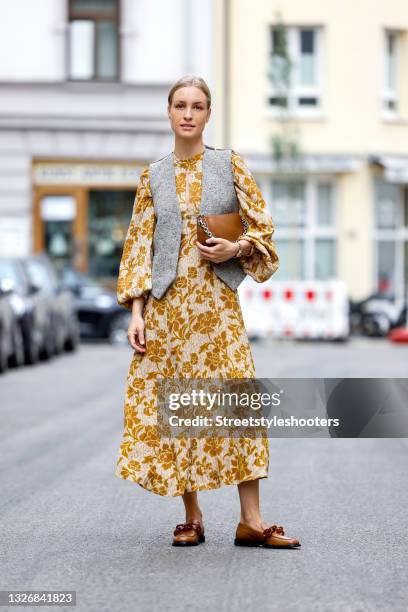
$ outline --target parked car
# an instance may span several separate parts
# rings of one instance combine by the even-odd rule
[[[70,290],[59,281],[57,273],[51,260],[46,254],[40,253],[25,258],[21,260],[31,285],[37,288],[39,297],[48,305],[49,325],[47,336],[47,356],[59,354],[65,350],[70,351],[76,350],[79,344],[80,337],[79,332],[79,324],[76,313],[74,296]]]
[[[40,357],[47,357],[47,335],[50,325],[49,306],[38,294],[38,289],[30,283],[20,259],[9,257],[1,257],[0,262],[0,280],[8,289],[9,302],[14,314],[14,318],[16,323],[14,355],[12,359],[16,365],[22,365],[22,363],[33,364],[37,362]]]
[[[62,271],[61,281],[64,285],[71,289],[75,296],[75,305],[80,325],[81,336],[85,338],[93,338],[108,339],[111,344],[126,344],[128,340],[127,335],[130,313],[117,303],[116,293],[103,287],[90,277],[82,274],[71,267],[67,267]]]
[[[7,280],[0,277],[0,373],[5,373],[14,360],[14,365],[20,365],[21,353],[21,336],[18,340],[18,324],[15,318],[10,299],[12,291],[12,285]],[[18,342],[20,347],[20,352],[19,354]]]

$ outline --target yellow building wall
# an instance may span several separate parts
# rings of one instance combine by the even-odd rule
[[[280,13],[286,25],[323,26],[323,112],[321,118],[301,119],[301,143],[305,151],[319,153],[382,152],[405,153],[408,149],[408,79],[402,77],[408,73],[408,40],[404,32],[400,62],[402,115],[398,120],[386,121],[381,117],[381,96],[383,72],[383,31],[385,27],[408,31],[408,5],[406,0],[391,0],[379,3],[372,0],[345,0],[338,2],[323,0],[310,0],[303,2],[296,0],[230,0],[230,74],[224,74],[223,60],[216,62],[218,100],[222,105],[226,77],[231,91],[229,113],[231,141],[238,150],[268,153],[268,136],[276,127],[276,121],[271,117],[267,104],[267,76],[270,25],[276,22],[276,12]],[[216,2],[217,38],[218,59],[222,58],[222,51],[225,45],[224,1]],[[224,115],[217,108],[217,139],[222,140]]]
[[[373,203],[374,199],[373,190],[372,173],[368,165],[364,164],[359,172],[342,175],[339,179],[337,185],[338,215],[339,220],[338,227],[338,276],[346,281],[351,297],[356,300],[364,298],[373,291],[373,251],[374,247],[373,238]]]
[[[364,298],[375,289],[374,272],[375,246],[373,240],[374,188],[373,184],[374,170],[367,162],[367,156],[378,153],[408,155],[408,0],[390,0],[383,2],[368,0],[345,0],[338,2],[327,0],[222,0],[215,3],[217,53],[216,74],[217,106],[214,113],[216,146],[231,146],[240,153],[270,153],[269,138],[280,129],[267,104],[267,78],[270,26],[277,22],[277,12],[287,26],[319,26],[323,27],[322,114],[316,118],[300,118],[296,120],[299,129],[301,153],[310,154],[343,154],[361,158],[362,164],[357,171],[338,176],[336,200],[338,216],[338,276],[346,281],[352,299]],[[382,118],[382,95],[385,27],[401,31],[399,65],[399,117],[392,120]],[[229,13],[228,25],[226,19],[227,9]]]

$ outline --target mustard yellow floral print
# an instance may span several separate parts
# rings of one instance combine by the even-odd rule
[[[117,287],[118,303],[131,310],[133,298],[142,296],[146,298],[152,287],[151,271],[152,253],[152,242],[155,226],[155,217],[149,182],[149,168],[147,167],[141,174],[135,197],[132,215],[125,241],[119,271]]]
[[[240,258],[243,270],[257,282],[263,282],[267,280],[275,273],[279,266],[279,260],[274,242],[272,238],[274,231],[274,225],[260,190],[245,163],[240,156],[233,151],[231,158],[234,177],[234,184],[241,212],[248,222],[249,226],[247,233],[242,237],[251,242],[253,246],[250,256]]]
[[[151,295],[151,259],[155,219],[148,167],[142,172],[136,194],[132,216],[125,242],[118,275],[117,298],[119,304],[131,309],[132,299],[142,295],[146,297],[144,309],[146,353],[134,352],[127,375],[124,411],[124,430],[115,470],[117,476],[134,482],[154,493],[165,496],[176,496],[188,492],[215,488],[248,480],[268,477],[269,451],[267,438],[165,438],[158,435],[155,381],[162,378],[255,378],[255,367],[242,316],[238,293],[229,288],[213,271],[211,262],[201,258],[196,243],[196,217],[200,210],[203,152],[187,159],[174,159],[176,190],[182,218],[182,231],[176,279],[160,300]],[[241,157],[233,151],[231,157],[234,181],[241,212],[249,222],[248,239],[253,245],[249,256],[240,258],[244,271],[259,282],[263,282],[277,270],[279,262],[272,236],[275,227],[256,183]]]

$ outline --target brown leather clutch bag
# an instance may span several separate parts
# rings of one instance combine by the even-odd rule
[[[206,238],[214,237],[220,237],[232,241],[236,241],[239,237],[247,232],[248,226],[248,222],[238,213],[223,213],[225,214],[207,215],[197,215],[197,239],[200,243],[205,245]]]

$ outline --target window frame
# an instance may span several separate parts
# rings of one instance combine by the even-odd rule
[[[286,25],[288,49],[289,56],[293,64],[292,78],[296,83],[291,82],[288,91],[288,107],[273,106],[269,101],[270,97],[275,96],[279,97],[279,92],[275,91],[270,79],[268,77],[267,94],[267,107],[273,117],[279,115],[280,111],[288,112],[297,116],[313,118],[322,114],[323,110],[323,63],[324,41],[324,31],[322,25]],[[316,84],[313,86],[303,86],[299,84],[298,79],[301,54],[301,34],[302,30],[312,30],[314,33],[314,37],[316,69]],[[272,43],[273,31],[277,25],[272,23],[268,27],[268,65],[271,66],[272,58]],[[309,106],[299,104],[300,97],[315,97],[318,104]]]
[[[376,293],[379,289],[379,242],[391,242],[394,246],[394,260],[395,264],[394,268],[393,281],[396,299],[405,298],[408,291],[408,279],[404,280],[404,246],[408,241],[408,220],[406,225],[404,225],[404,217],[405,197],[408,201],[408,187],[403,184],[390,182],[383,179],[374,179],[374,195],[373,202],[374,206],[373,221],[373,258],[374,262],[373,269],[373,286]],[[376,210],[378,198],[378,186],[382,183],[394,186],[398,190],[396,220],[395,227],[379,227],[377,223]]]
[[[77,12],[73,7],[73,0],[68,0],[67,5],[67,20],[66,59],[66,77],[68,81],[78,83],[87,83],[91,82],[104,83],[116,83],[121,81],[122,59],[122,53],[120,35],[121,13],[121,0],[115,0],[116,4],[116,10],[107,12],[90,11],[88,12]],[[95,26],[93,50],[93,76],[89,78],[78,78],[72,76],[70,59],[71,53],[70,32],[71,22],[76,20],[91,21],[95,24],[99,21],[110,21],[115,24],[117,33],[116,40],[116,76],[107,78],[97,76],[97,51],[100,44],[99,39],[98,28]]]
[[[295,240],[304,242],[304,278],[299,280],[315,280],[316,241],[320,239],[334,240],[334,277],[338,277],[339,219],[339,214],[337,179],[335,175],[315,174],[316,175],[299,177],[299,182],[304,183],[305,222],[304,226],[282,226],[275,219],[272,202],[274,198],[273,193],[273,182],[280,181],[288,182],[292,178],[279,175],[267,175],[260,182],[265,201],[269,203],[267,207],[275,224],[275,231],[273,238],[277,243],[277,248],[279,252],[279,240]],[[318,188],[319,184],[329,184],[331,188],[331,197],[333,216],[332,225],[328,226],[318,225]],[[287,280],[283,276],[281,280]]]
[[[394,118],[399,115],[400,97],[400,57],[401,35],[400,30],[390,28],[383,29],[382,62],[383,69],[382,82],[381,105],[381,111],[384,118]],[[388,88],[388,82],[389,58],[388,49],[390,36],[394,37],[395,53],[395,66],[396,80],[395,91]],[[389,108],[387,105],[388,102],[395,102],[395,108]]]

